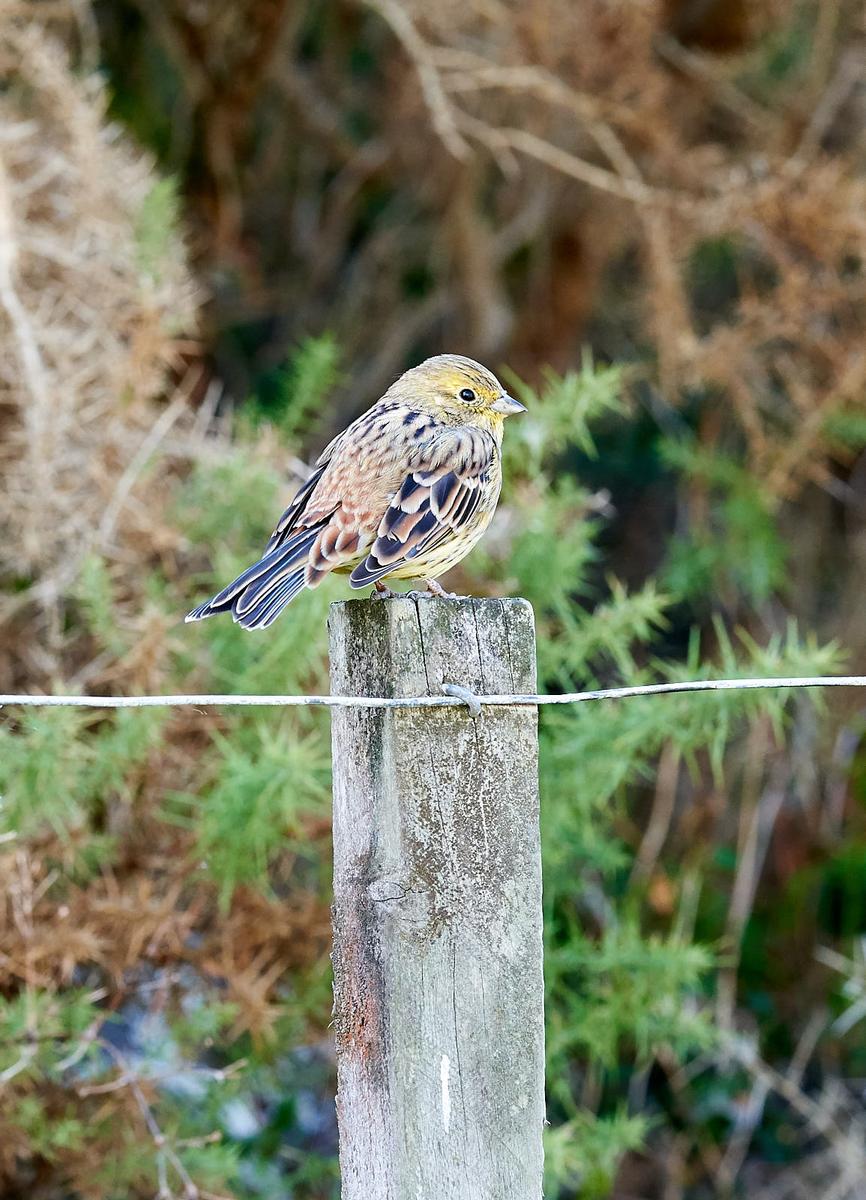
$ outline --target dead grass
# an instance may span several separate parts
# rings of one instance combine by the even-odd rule
[[[36,23],[14,17],[0,19],[0,70],[8,83],[0,99],[0,335],[6,351],[0,359],[0,575],[14,586],[0,606],[0,621],[36,604],[42,616],[30,632],[39,635],[46,662],[31,664],[43,673],[55,664],[66,594],[85,557],[95,551],[128,557],[130,541],[159,543],[158,517],[142,507],[135,483],[160,437],[190,420],[184,393],[166,410],[161,404],[168,384],[185,373],[178,334],[194,331],[199,296],[187,267],[184,247],[172,234],[148,243],[145,225],[161,189],[151,161],[105,120],[105,99],[97,79],[72,73],[64,48]]]

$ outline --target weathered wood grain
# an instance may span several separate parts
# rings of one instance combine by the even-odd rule
[[[541,884],[537,776],[537,714],[534,708],[489,708],[475,720],[463,709],[333,710],[334,810],[334,981],[342,1200],[539,1200],[541,1193],[544,1059]],[[439,694],[445,681],[482,693],[536,691],[533,609],[523,600],[396,598],[335,603],[330,614],[331,693],[386,696]]]

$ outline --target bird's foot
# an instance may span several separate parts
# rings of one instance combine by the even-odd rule
[[[425,590],[411,590],[404,593],[396,593],[388,592],[387,594],[393,596],[399,596],[414,600],[428,600],[432,598],[455,599],[461,598],[455,593],[445,591],[439,583],[433,579],[424,579],[426,586]],[[386,591],[383,587],[382,591]]]
[[[456,593],[446,591],[436,579],[426,579],[425,582],[428,594],[436,598],[451,599],[457,599],[458,597]]]
[[[382,599],[391,599],[396,597],[397,593],[388,588],[385,584],[377,580],[374,584],[374,590],[371,594],[371,599],[379,598]]]

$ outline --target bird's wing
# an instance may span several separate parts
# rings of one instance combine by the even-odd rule
[[[304,515],[313,515],[306,510],[328,464],[327,460],[316,467],[298,491],[280,518],[271,535],[264,553],[267,554],[285,543]],[[327,514],[316,512],[312,523],[316,523],[324,518]],[[311,522],[306,520],[302,522],[306,528]]]
[[[367,459],[367,470],[373,468],[377,475],[388,475],[383,470],[383,451],[388,443],[382,437],[396,425],[399,430],[403,417],[419,418],[422,426],[426,423],[420,415],[399,404],[379,402],[360,416],[330,442],[321,453],[310,476],[297,492],[277,523],[266,547],[265,555],[285,544],[296,531],[324,523],[340,507],[356,508],[346,490],[358,490],[369,493],[369,485],[363,478],[365,471],[361,461]],[[343,525],[352,519],[344,514]],[[434,424],[426,422],[428,429]]]
[[[428,551],[446,538],[457,534],[468,526],[485,494],[484,486],[488,481],[498,450],[494,438],[484,430],[465,428],[444,430],[415,452],[415,459],[380,521],[373,544],[366,558],[351,572],[350,583],[355,589],[373,583],[393,572],[396,568]]]

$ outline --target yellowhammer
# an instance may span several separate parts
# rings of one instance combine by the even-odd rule
[[[502,481],[501,446],[505,416],[525,410],[480,363],[457,355],[437,355],[403,374],[374,405],[328,445],[278,523],[261,559],[216,595],[186,616],[192,622],[227,610],[246,629],[266,629],[303,587],[315,587],[330,571],[351,572],[349,582],[356,589],[372,584],[385,592],[384,579],[424,578],[433,594],[444,595],[435,578],[462,560],[485,532],[497,504]]]

